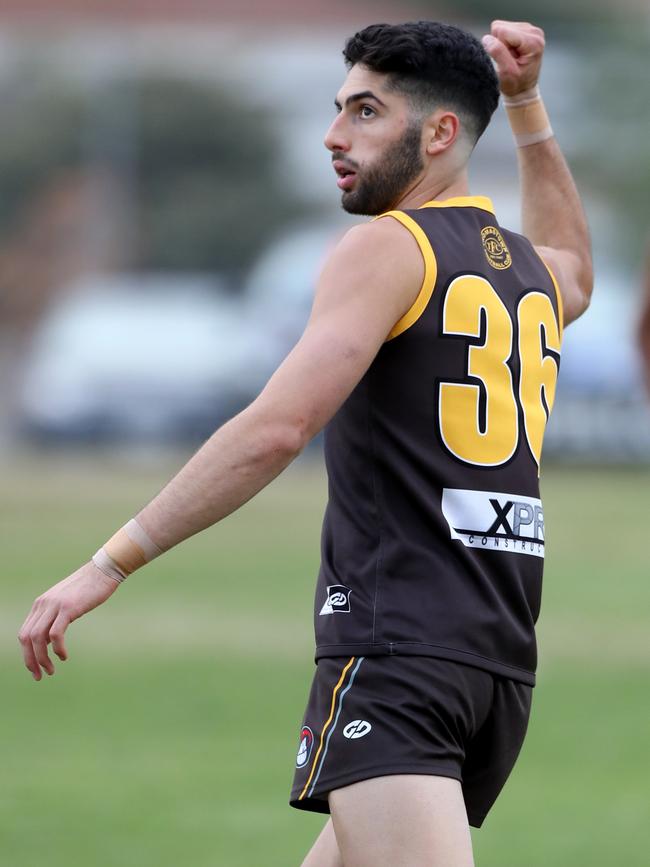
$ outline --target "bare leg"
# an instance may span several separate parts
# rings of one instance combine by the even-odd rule
[[[302,867],[344,867],[339,851],[331,820],[329,819],[315,843],[303,862]]]
[[[472,845],[461,787],[458,781],[442,777],[419,775],[396,775],[371,779],[336,790],[330,794],[329,801],[336,839],[345,867],[473,867]],[[340,861],[307,862],[310,866],[341,865]]]

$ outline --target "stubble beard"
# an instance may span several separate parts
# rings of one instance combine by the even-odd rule
[[[387,147],[381,158],[374,164],[358,172],[356,189],[344,192],[340,203],[346,212],[357,215],[375,216],[393,208],[398,202],[411,183],[423,171],[424,165],[421,153],[421,125],[411,124],[405,131],[401,138]]]

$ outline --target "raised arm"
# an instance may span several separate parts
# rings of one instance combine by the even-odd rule
[[[484,46],[495,62],[505,105],[516,140],[521,186],[523,231],[557,278],[563,300],[565,325],[578,318],[588,306],[593,286],[592,258],[588,226],[580,198],[570,171],[550,127],[538,89],[538,83],[545,43],[543,30],[528,23],[501,21],[493,21],[490,35],[483,37]]]
[[[165,551],[236,510],[278,475],[332,416],[360,380],[392,328],[413,303],[424,277],[424,265],[415,240],[397,221],[386,219],[351,229],[333,253],[319,281],[311,317],[302,338],[269,381],[262,393],[251,405],[217,431],[166,486],[136,517],[139,532],[145,533],[144,549],[152,545],[153,552]],[[36,599],[19,635],[25,662],[36,681],[55,670],[47,651],[49,642],[61,660],[68,658],[63,637],[70,623],[106,600],[120,584],[91,561]]]

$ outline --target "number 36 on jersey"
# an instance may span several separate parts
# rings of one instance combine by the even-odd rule
[[[459,381],[441,381],[437,387],[437,418],[440,436],[447,450],[460,461],[480,467],[496,467],[507,463],[515,453],[523,436],[539,468],[545,427],[554,401],[561,343],[560,331],[551,300],[544,292],[533,290],[523,293],[517,304],[515,318],[511,315],[492,285],[486,278],[476,274],[457,276],[448,286],[444,300],[442,318],[443,337],[465,338],[467,343],[465,376]],[[518,379],[512,372],[518,368]]]

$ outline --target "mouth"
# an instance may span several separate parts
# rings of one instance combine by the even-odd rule
[[[357,177],[357,172],[348,165],[342,161],[333,161],[333,167],[337,175],[337,185],[341,190],[346,191],[350,190],[353,187]]]

